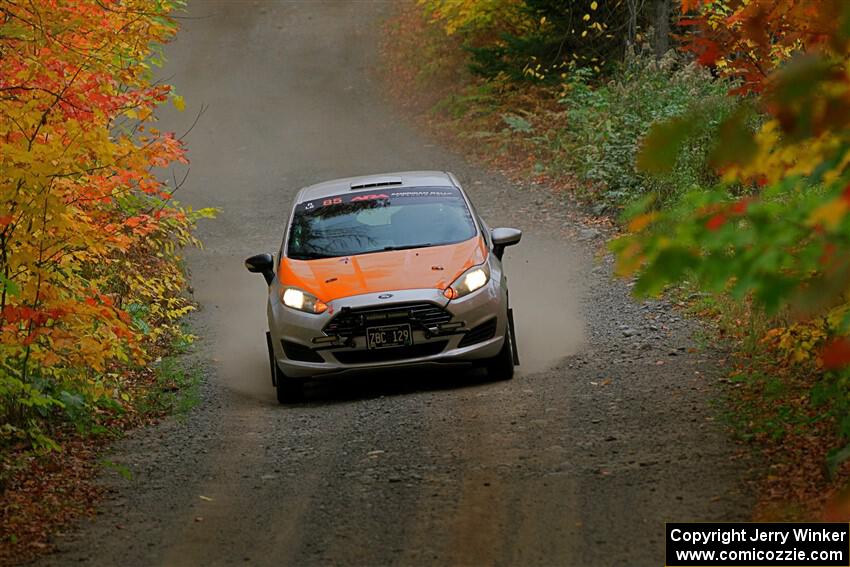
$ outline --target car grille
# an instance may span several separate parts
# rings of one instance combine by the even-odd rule
[[[369,308],[346,310],[339,313],[325,326],[324,331],[327,335],[352,336],[365,335],[366,328],[375,326],[410,323],[413,329],[423,330],[451,321],[452,315],[440,306],[429,303],[414,303],[416,304],[397,305],[380,308]]]
[[[416,358],[435,355],[443,351],[448,343],[448,341],[434,341],[436,342],[422,343],[409,346],[396,347],[372,350],[347,350],[332,352],[340,363],[347,364],[357,364],[381,362]]]
[[[310,347],[289,341],[282,340],[281,343],[286,357],[293,361],[297,361],[319,363],[323,363],[324,359]]]
[[[465,334],[457,346],[462,347],[468,346],[491,339],[495,336],[497,324],[497,320],[493,318],[477,326]]]

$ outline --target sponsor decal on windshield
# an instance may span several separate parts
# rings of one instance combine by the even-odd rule
[[[379,206],[389,206],[393,200],[403,200],[412,199],[422,202],[431,202],[449,199],[460,199],[461,195],[458,190],[450,188],[415,188],[411,189],[404,189],[390,190],[373,193],[362,193],[344,194],[303,202],[296,206],[296,211],[309,213],[319,211],[327,207],[358,203],[373,203]]]

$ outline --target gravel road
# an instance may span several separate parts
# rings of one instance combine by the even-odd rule
[[[577,222],[571,209],[544,188],[518,186],[435,145],[394,109],[374,77],[380,23],[392,8],[392,2],[342,1],[271,2],[194,0],[177,41],[168,47],[169,64],[163,72],[188,102],[185,113],[164,112],[161,127],[183,132],[203,105],[208,108],[188,138],[192,173],[177,197],[192,205],[222,207],[221,217],[200,227],[206,249],[189,254],[196,300],[202,305],[193,322],[202,338],[190,363],[202,365],[205,375],[201,404],[187,416],[136,432],[117,445],[108,460],[127,466],[133,478],[103,473],[112,494],[99,516],[56,538],[59,551],[41,560],[42,565],[387,565],[663,565],[664,521],[746,520],[751,502],[744,482],[746,466],[709,409],[723,354],[705,346],[692,350],[694,326],[661,302],[635,303],[625,283],[612,280],[609,263],[593,261],[604,235]],[[265,312],[263,280],[243,270],[242,260],[252,253],[277,250],[293,193],[303,185],[340,176],[404,169],[446,169],[456,173],[491,226],[518,226],[526,232],[522,243],[508,252],[507,266],[518,323],[523,366],[514,381],[489,384],[475,373],[402,373],[321,383],[300,406],[279,407],[269,380],[263,333]]]

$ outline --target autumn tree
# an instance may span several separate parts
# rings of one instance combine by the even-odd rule
[[[621,273],[637,275],[637,291],[655,295],[668,284],[688,280],[708,290],[725,293],[741,301],[748,300],[788,322],[778,333],[805,326],[811,339],[800,356],[816,358],[825,375],[816,385],[820,397],[825,392],[842,435],[850,436],[850,378],[845,367],[850,361],[848,286],[850,279],[850,83],[850,4],[841,0],[683,0],[681,9],[688,15],[680,24],[691,31],[686,49],[695,53],[699,61],[730,81],[731,93],[741,95],[736,110],[721,124],[711,158],[723,181],[716,186],[696,188],[670,208],[660,208],[650,196],[631,210],[630,233],[614,243]],[[710,105],[699,105],[683,115],[655,126],[644,141],[638,163],[645,171],[663,173],[675,168],[694,128],[714,112]]]
[[[174,162],[186,162],[184,145],[174,134],[161,132],[155,126],[155,107],[170,100],[181,109],[183,103],[170,86],[153,81],[151,69],[161,61],[161,47],[177,29],[171,13],[182,4],[177,0],[38,0],[33,2],[6,0],[0,4],[0,425],[5,438],[27,436],[38,443],[50,444],[40,424],[44,417],[63,411],[70,416],[108,405],[122,405],[127,399],[121,368],[145,360],[145,347],[166,336],[189,306],[179,293],[184,280],[179,265],[179,247],[194,241],[190,231],[199,214],[180,207],[172,199],[175,183],[161,180],[155,172]]]

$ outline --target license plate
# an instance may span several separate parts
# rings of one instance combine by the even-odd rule
[[[366,328],[367,345],[369,349],[376,349],[401,346],[409,346],[413,344],[412,338],[411,329],[409,324],[395,325]]]

